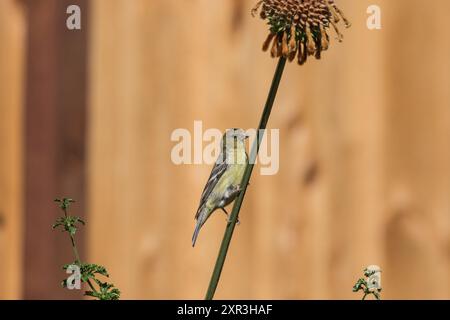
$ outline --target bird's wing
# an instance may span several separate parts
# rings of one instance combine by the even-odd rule
[[[218,161],[223,158],[219,155],[219,159],[215,164],[213,168],[209,178],[203,191],[201,198],[200,203],[195,219],[197,219],[201,209],[206,202],[209,196],[219,180],[226,171],[228,167],[227,161]]]

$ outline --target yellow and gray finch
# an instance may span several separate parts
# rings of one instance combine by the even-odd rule
[[[202,194],[199,207],[197,211],[195,219],[197,220],[195,230],[192,239],[192,245],[194,247],[200,230],[203,225],[215,210],[222,209],[228,217],[228,212],[224,209],[228,205],[238,196],[241,190],[240,184],[242,180],[244,172],[248,162],[248,157],[245,150],[245,139],[248,137],[243,129],[228,129],[223,137],[221,144],[221,152],[213,168],[207,183]]]

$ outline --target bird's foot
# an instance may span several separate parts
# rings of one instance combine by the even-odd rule
[[[227,223],[231,223],[231,219],[227,216]],[[236,225],[240,225],[240,222],[239,217],[236,222]]]
[[[231,223],[230,215],[228,213],[224,208],[221,208],[222,210],[225,214],[227,218],[227,223]],[[240,221],[238,217],[236,224],[239,225],[240,225]]]

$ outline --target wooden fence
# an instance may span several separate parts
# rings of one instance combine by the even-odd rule
[[[359,299],[351,290],[365,265],[378,264],[383,270],[383,299],[450,299],[450,67],[449,0],[377,0],[382,10],[382,30],[370,30],[366,27],[367,7],[375,3],[369,0],[339,0],[339,5],[353,22],[342,43],[334,42],[321,61],[310,61],[303,67],[288,65],[268,128],[280,129],[279,173],[262,177],[257,166],[247,194],[216,298],[297,299]],[[76,97],[76,90],[87,86],[86,114],[61,143],[71,141],[82,150],[73,179],[54,190],[82,197],[81,211],[87,218],[87,227],[83,234],[84,254],[90,261],[107,265],[113,282],[123,291],[123,298],[147,299],[158,298],[202,298],[205,293],[225,227],[225,217],[218,212],[205,226],[194,250],[190,241],[199,197],[210,170],[210,165],[175,165],[170,161],[171,133],[178,128],[193,130],[194,120],[202,120],[204,128],[256,127],[277,62],[259,50],[267,29],[264,22],[249,16],[254,0],[191,1],[169,0],[90,0],[83,4],[83,26],[87,43],[87,60],[59,60],[57,66],[67,77],[73,61],[82,61],[88,75],[86,84],[81,76],[66,94]],[[32,242],[42,233],[51,232],[44,227],[30,230],[29,216],[43,215],[49,219],[57,214],[41,207],[36,211],[22,200],[32,197],[34,191],[23,184],[31,174],[22,165],[29,162],[23,127],[27,111],[23,97],[29,96],[24,60],[33,53],[27,46],[26,30],[34,10],[25,15],[23,1],[0,0],[0,262],[0,273],[8,280],[0,283],[0,298],[53,297],[46,285],[29,285],[37,274],[26,271],[38,263],[43,271],[45,263],[30,255]],[[64,261],[61,246],[40,247],[52,265]],[[58,177],[71,168],[63,161],[55,170]],[[56,42],[64,48],[57,54],[66,55],[70,40]],[[51,279],[65,277],[56,264]],[[36,0],[38,7],[55,0]],[[66,97],[62,95],[55,106],[63,105]],[[71,132],[80,139],[70,140]],[[69,32],[55,36],[70,37]],[[67,150],[60,146],[56,153]]]

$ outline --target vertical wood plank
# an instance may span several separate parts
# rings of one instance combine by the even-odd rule
[[[352,17],[353,27],[345,31],[345,38],[342,44],[336,42],[319,66],[309,65],[312,81],[308,90],[315,99],[310,101],[315,129],[316,144],[322,160],[321,167],[325,181],[325,196],[322,200],[325,205],[326,216],[322,222],[321,235],[326,237],[327,247],[325,262],[326,281],[325,286],[328,298],[352,299],[358,296],[351,292],[351,287],[362,274],[363,268],[372,264],[383,266],[384,262],[382,243],[383,223],[383,168],[385,96],[384,83],[387,71],[384,67],[386,46],[383,32],[371,31],[366,27],[366,10],[372,3],[368,1],[341,1],[340,5],[348,16]],[[387,2],[381,1],[376,3],[386,10]]]
[[[23,152],[22,143],[23,139],[22,128],[23,109],[22,105],[24,61],[25,53],[25,24],[23,8],[14,1],[7,0],[0,2],[0,128],[0,256],[0,273],[2,277],[0,284],[0,299],[19,299],[22,294],[22,241],[23,229],[22,166]]]
[[[450,111],[449,107],[450,95],[448,87],[450,80],[450,39],[448,35],[450,24],[446,17],[450,4],[446,1],[436,1],[425,6],[420,0],[395,2],[387,19],[391,31],[388,36],[390,55],[386,68],[391,71],[386,88],[389,95],[386,123],[386,133],[387,141],[386,156],[387,182],[385,190],[388,202],[386,222],[386,288],[387,297],[410,299],[437,299],[448,298],[450,294],[449,279],[448,248],[446,244],[450,234],[450,161],[448,136],[450,136]],[[419,20],[428,22],[428,27],[424,29],[413,22]]]
[[[62,265],[75,261],[67,235],[60,232],[52,232],[51,227],[57,217],[61,214],[53,202],[55,197],[71,197],[77,200],[72,213],[84,218],[84,153],[86,82],[86,31],[69,31],[66,27],[66,9],[69,4],[76,4],[80,6],[85,19],[87,19],[87,2],[83,0],[76,1],[39,0],[26,2],[28,27],[27,56],[27,80],[25,130],[26,145],[25,172],[25,257],[24,292],[25,298],[36,299],[59,298],[80,298],[81,292],[61,289],[60,283],[66,274],[61,270]],[[83,260],[83,229],[77,235],[77,244]]]

